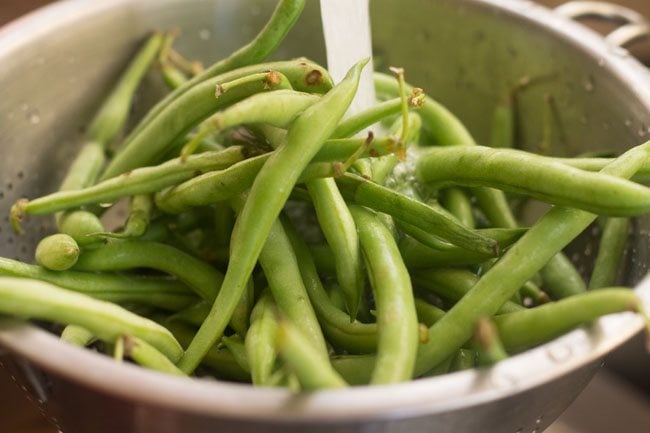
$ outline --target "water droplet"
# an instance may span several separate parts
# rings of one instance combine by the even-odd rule
[[[544,417],[542,416],[544,415],[540,415],[536,420],[535,422],[536,424],[540,424],[542,421]]]
[[[649,130],[645,125],[641,125],[641,126],[637,132],[638,136],[642,138],[644,137],[648,134]]]
[[[539,429],[538,428],[534,428],[531,433],[538,433],[539,431]]]
[[[208,29],[202,29],[198,31],[198,35],[201,40],[209,40],[211,37],[211,31]]]
[[[572,354],[572,349],[570,346],[562,344],[555,344],[546,349],[547,354],[550,359],[558,363],[564,362],[570,358]]]
[[[523,428],[518,428],[515,433],[523,433]]]
[[[632,125],[632,121],[630,119],[626,119],[624,122],[624,125],[628,127],[631,127]]]
[[[27,103],[23,103],[20,105],[20,109],[25,112],[29,110],[29,105]]]
[[[594,91],[595,86],[594,82],[593,77],[589,76],[585,82],[584,84],[584,88],[586,92],[590,93]]]

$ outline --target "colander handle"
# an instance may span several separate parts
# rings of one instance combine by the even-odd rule
[[[646,19],[639,13],[629,8],[619,5],[602,1],[570,1],[555,8],[555,12],[566,17],[577,20],[588,18],[593,18],[618,24],[621,26],[604,37],[611,44],[622,47],[627,46],[650,35],[650,25]]]

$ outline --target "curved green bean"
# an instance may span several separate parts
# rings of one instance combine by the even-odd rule
[[[629,234],[630,222],[629,218],[608,218],[604,226],[598,249],[598,254],[595,260],[593,270],[589,282],[588,289],[597,289],[614,285],[616,281],[618,273],[624,254],[625,248]]]
[[[0,258],[0,275],[14,277],[39,280],[101,300],[122,304],[133,303],[152,306],[173,311],[185,308],[196,301],[196,297],[187,286],[175,280],[169,278],[136,276],[121,274],[97,273],[81,272],[72,270],[60,271],[49,271],[40,267],[5,258]]]
[[[85,251],[80,256],[74,269],[84,271],[104,271],[127,270],[143,267],[159,270],[175,276],[186,284],[196,293],[204,299],[210,301],[214,299],[223,281],[223,276],[219,271],[207,264],[175,248],[165,244],[146,241],[132,240],[127,240],[109,243],[97,248]]]
[[[142,339],[134,336],[124,335],[124,355],[130,358],[140,365],[152,370],[173,375],[186,376],[183,372],[178,369],[173,362],[170,361],[168,357],[163,354],[157,349]]]
[[[638,312],[641,307],[640,301],[634,292],[628,288],[607,288],[579,294],[559,301],[549,303],[532,309],[496,316],[493,319],[497,327],[502,342],[508,351],[520,351],[548,341],[581,325],[586,324],[604,315],[621,312],[630,311]]]
[[[138,337],[152,345],[175,363],[182,354],[182,348],[169,331],[152,321],[137,315],[112,303],[102,301],[43,282],[35,280],[6,277],[0,277],[0,312],[26,318],[33,318],[77,325],[87,329],[103,341],[113,342],[119,337],[126,334]]]
[[[391,233],[371,211],[358,206],[351,206],[351,211],[359,232],[359,237],[374,293],[377,321],[377,358],[371,380],[372,384],[383,384],[394,383],[410,380],[412,376],[418,344],[418,325],[411,282],[408,271],[403,262]]]
[[[418,158],[416,174],[421,182],[443,182],[448,181],[458,184],[472,186],[488,186],[511,192],[523,194],[557,205],[573,207],[595,213],[614,216],[631,216],[650,211],[650,189],[620,178],[602,173],[588,172],[555,162],[545,157],[514,149],[495,149],[478,146],[456,147],[430,149]]]
[[[249,361],[252,381],[255,386],[268,386],[277,356],[277,352],[275,346],[275,341],[278,323],[276,317],[275,306],[270,296],[266,293],[259,300],[255,306],[251,315],[251,324],[245,338],[245,344],[247,356]]]
[[[312,390],[328,388],[342,388],[348,386],[331,365],[328,358],[323,358],[320,352],[313,348],[312,344],[296,326],[290,322],[284,321],[279,321],[276,336],[276,346],[279,354],[284,361],[286,366],[296,375],[302,388],[306,390]]]

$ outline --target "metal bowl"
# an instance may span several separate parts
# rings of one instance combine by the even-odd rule
[[[629,313],[612,316],[487,369],[467,371],[398,385],[292,395],[285,391],[203,380],[185,380],[115,363],[101,355],[59,343],[56,337],[34,326],[6,319],[0,323],[0,344],[7,349],[3,364],[13,370],[65,432],[300,432],[540,432],[564,410],[598,370],[604,355],[641,330],[641,321]],[[650,84],[647,71],[623,50],[578,24],[532,2],[517,0],[372,0],[372,20],[377,67],[396,65],[405,66],[409,79],[457,112],[481,143],[488,137],[490,112],[504,92],[524,75],[537,81],[518,97],[519,143],[525,148],[562,155],[598,150],[618,152],[647,139],[650,114]],[[210,62],[246,42],[268,17],[274,2],[231,0],[123,0],[101,1],[68,0],[46,8],[0,30],[0,83],[0,136],[2,140],[0,207],[4,216],[15,199],[49,192],[56,187],[75,151],[82,130],[112,82],[148,29],[179,26],[183,33],[179,47],[191,57]],[[302,18],[276,57],[305,55],[324,62],[317,2],[309,2]],[[648,218],[635,221],[635,232],[621,273],[622,283],[633,285],[650,309],[650,281],[639,282],[646,273],[648,257]],[[15,238],[5,218],[0,221],[1,255],[29,260],[37,238],[52,229],[51,222],[33,218],[26,237]],[[158,79],[151,77],[135,104],[138,113],[162,93]],[[541,120],[549,110],[544,101],[551,101],[552,129],[550,149],[540,148],[544,131]],[[589,240],[574,249],[575,260],[589,272]]]

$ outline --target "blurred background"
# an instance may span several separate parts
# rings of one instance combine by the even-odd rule
[[[610,433],[618,431],[629,433],[650,433],[650,356],[645,352],[643,337],[639,337],[607,358],[605,368],[598,374],[587,388],[559,420],[546,430],[549,433]],[[34,403],[28,400],[27,393],[13,381],[11,376],[1,365],[2,353],[0,353],[0,421],[0,433],[56,433],[57,429],[49,425]],[[0,26],[39,7],[53,2],[53,0],[0,0]],[[610,1],[633,9],[650,19],[650,0],[612,0]],[[633,44],[628,49],[644,63],[650,66],[650,39]],[[613,25],[586,19],[585,24],[604,34],[613,29]],[[551,8],[562,4],[567,0],[535,0]]]

